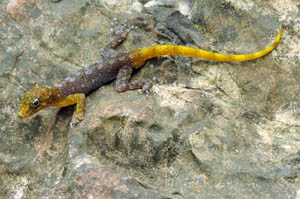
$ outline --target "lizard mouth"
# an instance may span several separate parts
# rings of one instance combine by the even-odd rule
[[[24,119],[22,118],[26,118],[26,117],[22,112],[18,112],[17,116],[19,116],[17,117]]]

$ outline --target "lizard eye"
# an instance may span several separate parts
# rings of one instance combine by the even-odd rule
[[[39,99],[34,99],[32,103],[33,108],[37,108],[40,104]]]

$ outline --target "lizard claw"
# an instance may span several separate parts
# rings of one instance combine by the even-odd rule
[[[72,120],[70,124],[70,127],[73,128],[79,124],[79,122],[83,120],[84,118],[83,114],[74,113],[76,114],[74,115]]]
[[[79,122],[79,120],[72,120],[70,124],[70,127],[73,128],[76,126],[77,126],[77,125]]]

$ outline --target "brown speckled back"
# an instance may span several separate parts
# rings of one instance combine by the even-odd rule
[[[118,56],[105,58],[104,60],[100,60],[96,63],[84,68],[81,70],[66,78],[61,82],[55,84],[54,86],[60,89],[61,92],[66,96],[77,93],[82,93],[87,94],[105,84],[111,81],[116,78],[119,71],[121,67],[130,63],[129,60],[128,54],[118,54]]]

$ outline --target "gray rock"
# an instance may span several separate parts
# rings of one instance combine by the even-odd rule
[[[0,124],[0,198],[159,198],[258,198],[300,198],[300,142],[300,101],[299,97],[300,61],[300,36],[299,5],[294,1],[271,1],[259,3],[253,0],[191,1],[160,1],[158,5],[153,1],[140,1],[139,6],[128,1],[116,2],[111,0],[108,7],[107,1],[74,0],[54,1],[22,1],[16,5],[12,0],[0,2]],[[156,44],[154,41],[184,45],[225,53],[251,53],[262,49],[272,42],[281,24],[286,26],[277,50],[260,59],[243,63],[218,63],[180,57],[158,58],[150,61],[134,75],[133,80],[159,78],[163,83],[155,84],[148,95],[135,91],[119,93],[114,91],[114,82],[100,88],[87,97],[85,119],[74,129],[68,128],[75,107],[45,109],[29,119],[21,120],[16,117],[21,95],[36,84],[52,85],[55,80],[60,80],[99,59],[102,49],[113,37],[109,26],[116,16],[122,24],[128,19],[139,23],[138,28],[130,32],[128,38],[117,50],[124,51]],[[147,6],[143,10],[144,14],[135,11],[145,2]]]

